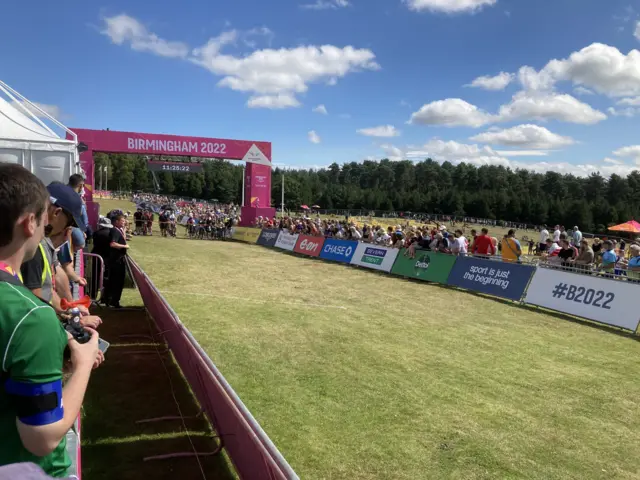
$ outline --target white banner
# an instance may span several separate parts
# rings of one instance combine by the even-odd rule
[[[276,239],[275,247],[289,251],[293,251],[298,239],[299,234],[291,234],[283,230],[280,233],[277,240]]]
[[[635,331],[638,325],[640,313],[636,303],[636,295],[640,295],[640,285],[608,279],[597,276],[578,274],[543,268],[537,268],[527,291],[525,302],[585,318]]]
[[[351,260],[351,264],[373,269],[390,272],[392,267],[399,252],[399,250],[360,242]]]

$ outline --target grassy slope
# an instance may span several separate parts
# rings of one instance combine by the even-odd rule
[[[300,258],[260,247],[239,244],[136,237],[131,253],[155,282],[302,478],[525,478],[548,479],[587,478],[639,478],[640,413],[639,405],[640,342],[611,333],[469,294],[315,260]]]

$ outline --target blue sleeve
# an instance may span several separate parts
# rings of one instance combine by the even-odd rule
[[[514,238],[514,240],[519,250],[522,250],[521,244],[520,244],[519,240]]]
[[[59,249],[57,254],[60,264],[64,265],[70,263],[72,263],[73,259],[71,254],[70,247],[68,242],[65,242]]]

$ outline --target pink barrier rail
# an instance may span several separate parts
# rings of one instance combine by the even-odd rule
[[[296,474],[242,402],[238,396],[189,331],[182,323],[177,315],[149,278],[135,262],[129,258],[128,263],[134,281],[141,295],[146,308],[168,345],[202,408],[221,440],[240,478],[253,480],[298,479]]]

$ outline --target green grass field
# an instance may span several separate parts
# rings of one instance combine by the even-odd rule
[[[640,343],[636,339],[526,308],[442,287],[288,254],[258,246],[229,242],[194,241],[155,237],[134,237],[130,253],[153,280],[302,479],[640,479]],[[118,203],[101,201],[109,208]]]

